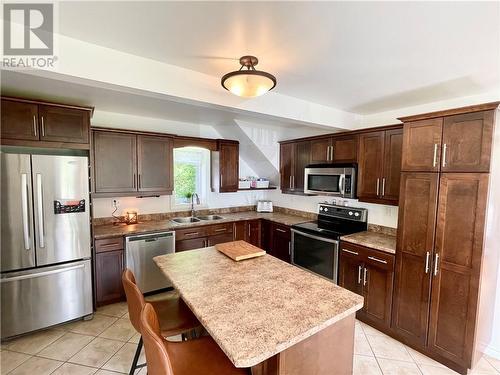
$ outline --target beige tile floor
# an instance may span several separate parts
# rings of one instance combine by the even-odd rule
[[[1,345],[0,360],[0,375],[8,374],[17,375],[44,375],[48,374],[67,375],[114,375],[128,372],[133,358],[139,337],[130,323],[125,302],[100,308],[92,320],[71,323],[6,342]],[[456,373],[438,363],[363,323],[356,321],[353,375],[451,375]],[[477,375],[500,375],[500,360],[485,356],[471,373]],[[136,371],[136,374],[146,375],[146,368]],[[145,362],[144,353],[139,362]]]

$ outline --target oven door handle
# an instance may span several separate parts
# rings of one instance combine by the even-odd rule
[[[340,241],[318,236],[317,236],[302,232],[292,228],[291,231],[293,234],[297,234],[313,239],[319,240],[325,242],[337,244],[340,243],[338,242]]]

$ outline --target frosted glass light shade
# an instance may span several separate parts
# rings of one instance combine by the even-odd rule
[[[276,81],[275,77],[268,73],[262,71],[252,70],[242,70],[233,72],[223,75],[221,82],[222,86],[229,91],[237,96],[250,98],[260,96],[273,89],[276,85]]]

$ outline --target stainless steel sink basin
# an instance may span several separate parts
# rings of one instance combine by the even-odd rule
[[[172,221],[178,223],[192,223],[199,222],[200,220],[199,218],[193,217],[179,217],[177,218],[173,218]]]
[[[223,219],[223,217],[216,215],[208,215],[204,216],[197,216],[198,219],[205,221],[219,220]]]

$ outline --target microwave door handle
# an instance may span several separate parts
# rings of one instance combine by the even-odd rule
[[[345,176],[346,175],[342,174],[339,179],[339,191],[342,196],[344,196],[345,192]]]

